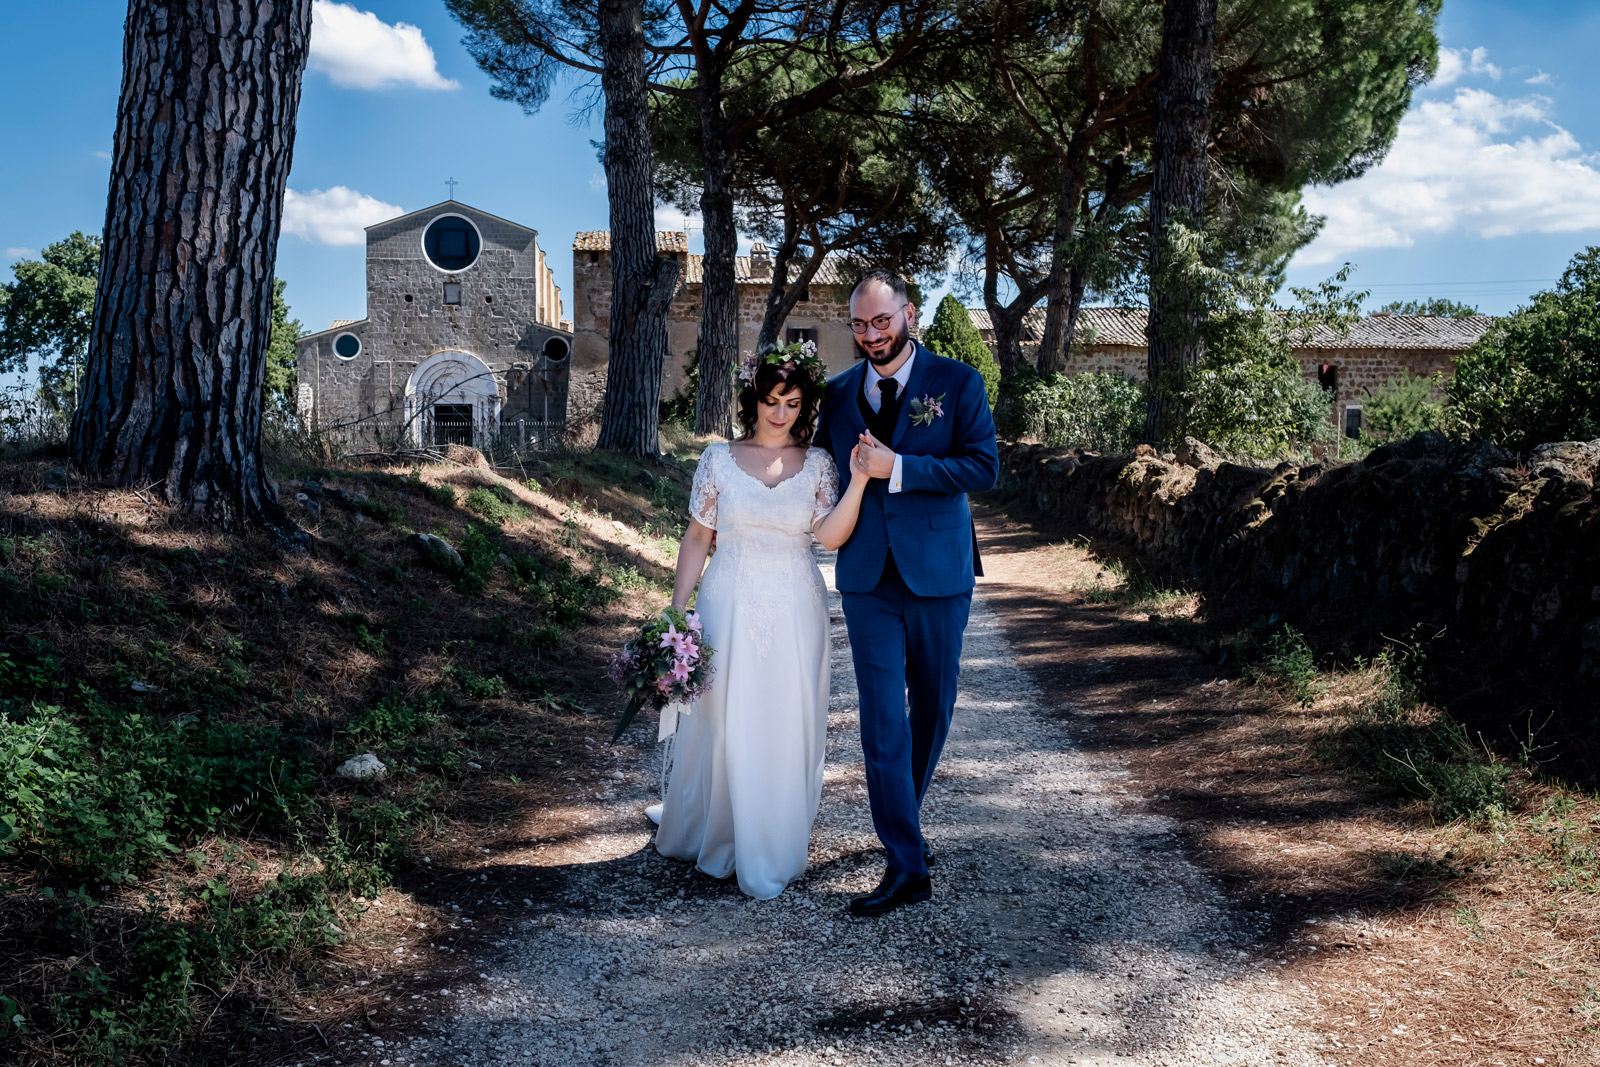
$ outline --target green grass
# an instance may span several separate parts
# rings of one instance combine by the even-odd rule
[[[1398,657],[1385,653],[1375,664],[1384,677],[1377,693],[1351,710],[1344,723],[1323,740],[1325,754],[1390,790],[1426,802],[1437,817],[1450,820],[1509,807],[1509,769],[1493,760],[1459,722],[1420,704],[1414,671],[1419,667],[1414,654]]]

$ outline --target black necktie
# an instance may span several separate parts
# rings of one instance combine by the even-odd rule
[[[897,395],[899,387],[898,381],[893,378],[886,378],[879,381],[880,405],[878,415],[878,436],[881,442],[887,444],[892,435],[897,421],[899,404]]]

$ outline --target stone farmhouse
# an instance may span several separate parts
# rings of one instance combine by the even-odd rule
[[[1368,390],[1403,377],[1408,370],[1415,377],[1430,378],[1439,373],[1450,374],[1458,357],[1487,331],[1495,319],[1480,315],[1460,319],[1430,316],[1397,316],[1380,312],[1357,322],[1346,334],[1319,327],[1307,343],[1292,350],[1305,378],[1315,380],[1336,394],[1332,415],[1342,433],[1355,438],[1363,425],[1362,402]],[[1147,376],[1146,308],[1088,307],[1081,311],[1075,343],[1070,354],[1067,373],[1108,372],[1139,380]],[[1023,329],[1024,351],[1037,347],[1043,333],[1044,309],[1036,308],[1025,317]],[[973,324],[992,347],[995,334],[986,309],[968,309]]]
[[[296,345],[299,374],[297,413],[306,428],[338,436],[358,447],[434,446],[455,443],[486,447],[498,440],[542,445],[564,425],[573,338],[572,324],[564,319],[561,294],[535,230],[451,200],[366,228],[367,318],[335,321],[328,329],[301,337]]]
[[[569,392],[571,416],[575,419],[599,412],[603,399],[608,361],[611,302],[610,232],[606,231],[577,233],[573,246],[573,349]],[[831,373],[846,369],[854,360],[854,339],[849,330],[849,288],[855,277],[845,262],[829,256],[786,319],[784,341],[813,340]],[[663,381],[663,397],[669,397],[685,387],[687,370],[697,346],[701,313],[702,257],[688,251],[687,235],[681,232],[657,232],[657,253],[682,261],[678,287],[668,311],[668,358]],[[749,256],[736,256],[735,266],[739,303],[739,342],[741,352],[754,352],[773,272],[769,247],[758,241]]]

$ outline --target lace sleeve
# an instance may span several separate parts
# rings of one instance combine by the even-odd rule
[[[812,516],[813,527],[830,513],[836,505],[840,496],[838,472],[831,456],[820,450],[816,450],[820,459]]]
[[[691,487],[689,510],[692,518],[710,529],[715,529],[717,517],[717,504],[718,494],[716,480],[711,469],[715,454],[715,445],[702,453],[696,468]]]

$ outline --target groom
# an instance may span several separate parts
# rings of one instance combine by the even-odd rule
[[[878,268],[863,275],[850,295],[850,324],[862,362],[828,381],[814,444],[831,452],[840,471],[849,470],[851,451],[859,444],[871,479],[853,535],[839,550],[836,569],[859,688],[862,741],[873,824],[887,854],[887,871],[876,890],[852,899],[849,909],[858,916],[878,915],[931,898],[930,850],[920,831],[919,810],[946,738],[956,696],[959,660],[976,574],[981,574],[967,494],[992,488],[999,474],[995,431],[982,377],[974,367],[936,355],[909,337],[916,315],[903,278]]]

